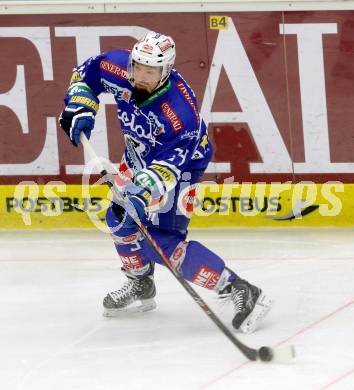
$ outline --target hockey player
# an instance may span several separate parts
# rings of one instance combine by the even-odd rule
[[[82,65],[75,68],[64,102],[66,106],[59,119],[61,126],[75,146],[79,145],[81,131],[89,138],[94,127],[95,117],[99,107],[99,94],[104,93],[114,94],[119,119],[125,142],[125,151],[119,168],[120,174],[117,181],[130,206],[134,207],[140,219],[154,239],[170,259],[176,270],[187,280],[214,291],[221,297],[231,299],[234,308],[233,327],[243,332],[253,332],[270,307],[271,302],[259,288],[242,279],[226,266],[223,260],[197,241],[186,241],[187,231],[196,185],[200,180],[212,156],[212,147],[209,141],[206,127],[199,113],[194,92],[184,79],[173,67],[176,54],[175,43],[171,37],[151,31],[133,46],[132,51],[115,50],[90,58]],[[128,279],[121,288],[108,294],[103,301],[106,316],[116,316],[122,311],[133,310],[146,311],[156,308],[155,300],[154,265],[162,262],[139,232],[126,209],[113,202],[107,212],[106,221],[111,230],[116,249],[122,261],[122,270]]]

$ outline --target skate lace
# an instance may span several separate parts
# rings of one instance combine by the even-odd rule
[[[236,313],[241,312],[244,306],[245,292],[243,289],[239,290],[235,288],[232,288],[231,294],[231,299],[233,302],[235,309]]]
[[[110,295],[113,299],[116,302],[125,300],[128,297],[132,296],[137,290],[137,285],[136,281],[132,280],[127,280],[119,290],[110,293]]]
[[[223,293],[219,293],[218,298],[219,305],[218,305],[220,310],[225,311],[228,307],[229,304],[232,303],[236,314],[240,312],[242,312],[242,310],[244,306],[245,295],[245,291],[244,290],[240,290],[233,287],[228,291]]]

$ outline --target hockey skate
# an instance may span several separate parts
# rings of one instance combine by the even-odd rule
[[[104,298],[103,303],[104,310],[103,315],[107,317],[113,317],[118,316],[124,312],[126,313],[143,312],[155,309],[156,305],[154,298],[156,294],[156,290],[152,274],[141,277],[133,275],[123,268],[121,269],[126,275],[128,279],[119,290],[111,292]]]
[[[234,328],[244,333],[251,333],[256,330],[263,318],[269,311],[273,302],[264,294],[263,295],[262,290],[242,279],[237,279],[237,280],[227,285],[223,290],[219,292],[219,297],[222,299],[230,298],[235,310],[235,314],[232,323]]]

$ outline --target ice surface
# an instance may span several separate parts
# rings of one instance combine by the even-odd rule
[[[200,240],[225,258],[228,265],[243,277],[260,286],[275,299],[275,305],[259,331],[251,335],[241,335],[240,339],[251,346],[278,345],[285,341],[296,346],[297,358],[290,364],[250,363],[220,332],[198,307],[166,269],[158,266],[156,270],[157,298],[158,307],[155,311],[116,318],[103,318],[101,302],[107,292],[118,288],[125,278],[119,270],[120,264],[109,236],[97,231],[33,232],[0,232],[0,390],[7,390],[152,390],[227,389],[252,390],[306,390],[323,389],[354,390],[354,231],[350,229],[301,229],[288,230],[232,229],[234,230],[192,231],[189,238]],[[231,318],[231,307],[220,308],[213,293],[197,287],[197,291],[228,324]]]

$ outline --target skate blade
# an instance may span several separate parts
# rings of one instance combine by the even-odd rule
[[[104,308],[103,315],[105,317],[118,317],[125,314],[144,312],[149,311],[155,309],[157,305],[155,301],[152,297],[151,299],[141,300],[141,305],[137,306],[130,306],[123,308],[112,309]]]
[[[272,305],[273,305],[273,301],[263,294],[261,294],[257,300],[254,308],[250,314],[246,318],[240,326],[239,330],[244,333],[250,333],[254,332],[261,322],[261,321],[267,314],[270,310]]]

